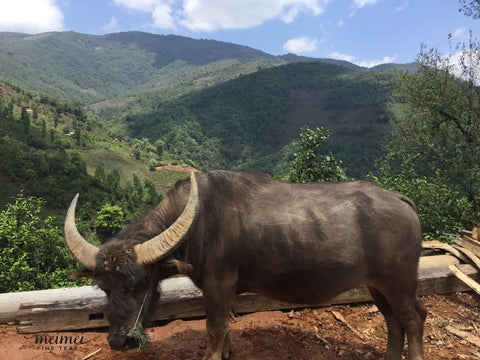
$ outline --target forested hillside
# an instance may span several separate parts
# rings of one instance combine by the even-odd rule
[[[394,72],[358,72],[340,66],[317,62],[300,62],[262,70],[201,91],[194,92],[177,99],[161,104],[157,110],[127,116],[123,122],[127,124],[130,135],[134,137],[147,137],[153,141],[160,137],[171,152],[190,159],[200,168],[249,168],[276,174],[284,172],[294,149],[290,144],[298,134],[302,125],[324,126],[332,130],[333,135],[325,150],[333,150],[343,161],[350,176],[361,177],[373,169],[374,162],[381,154],[381,138],[390,131],[390,111],[388,105],[394,77]]]
[[[0,162],[1,166],[0,181],[0,209],[11,201],[14,196],[21,192],[28,196],[42,197],[51,213],[58,209],[63,212],[75,193],[81,192],[86,216],[95,219],[95,214],[106,204],[119,204],[123,207],[124,215],[123,221],[133,217],[147,208],[157,204],[161,197],[157,191],[154,175],[145,180],[145,173],[149,173],[146,162],[141,157],[136,161],[132,155],[131,144],[123,143],[111,138],[105,128],[92,115],[85,112],[81,103],[75,102],[65,102],[49,96],[25,91],[0,82]],[[95,168],[85,162],[86,154],[91,151],[97,151],[103,148],[103,157],[117,160],[109,164],[97,158]],[[123,161],[129,169],[127,176],[120,166]],[[95,223],[87,225],[95,228]],[[139,170],[135,175],[135,169]]]
[[[78,100],[87,104],[100,103],[95,106],[97,110],[108,108],[120,108],[137,103],[131,97],[137,97],[143,103],[145,97],[162,98],[174,97],[191,90],[213,85],[235,77],[242,73],[249,73],[263,67],[284,64],[284,60],[248,47],[210,40],[198,40],[172,35],[157,35],[138,32],[117,33],[99,36],[67,32],[54,32],[35,35],[0,33],[0,77],[28,90],[50,94],[65,100]],[[113,98],[119,98],[114,102],[104,101]]]
[[[210,40],[200,40],[172,35],[158,35],[139,32],[130,32],[110,34],[99,36],[67,32],[54,32],[35,35],[8,33],[0,33],[0,77],[27,90],[48,94],[67,101],[75,100],[80,101],[96,112],[102,120],[113,120],[133,111],[140,112],[157,107],[160,103],[182,96],[192,91],[207,88],[258,70],[289,63],[318,61],[345,67],[352,70],[363,71],[369,70],[345,61],[330,59],[316,59],[289,54],[280,56],[274,56],[245,46]],[[387,69],[405,69],[408,65],[391,65]]]

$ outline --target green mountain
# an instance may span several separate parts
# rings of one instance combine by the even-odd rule
[[[201,168],[250,168],[277,174],[284,173],[295,150],[294,140],[303,125],[329,127],[334,133],[325,151],[334,151],[344,162],[350,176],[361,177],[373,168],[373,162],[381,153],[381,138],[390,131],[388,122],[390,114],[387,106],[395,70],[411,70],[410,65],[384,64],[375,69],[366,69],[344,61],[329,59],[316,59],[293,55],[273,56],[248,47],[211,40],[199,40],[173,35],[157,35],[138,32],[119,33],[97,36],[66,32],[55,32],[36,35],[0,33],[0,77],[28,90],[49,94],[63,100],[75,100],[86,104],[102,123],[108,124],[110,137],[129,137],[148,138],[152,144],[158,139],[164,140],[168,152]]]
[[[130,115],[124,119],[131,136],[148,138],[152,140],[161,139],[165,142],[169,151],[193,160],[197,166],[205,168],[220,168],[224,167],[257,169],[275,174],[284,172],[295,149],[292,143],[303,125],[328,127],[334,133],[327,149],[334,151],[344,162],[350,176],[361,177],[373,169],[374,161],[381,153],[382,137],[390,131],[388,102],[394,76],[394,72],[359,72],[335,65],[318,62],[300,62],[266,69],[163,103],[156,110]]]
[[[35,35],[13,33],[0,33],[0,78],[27,90],[49,94],[63,100],[77,100],[86,104],[104,120],[112,120],[128,112],[141,111],[157,107],[159,103],[185,95],[190,92],[217,85],[242,75],[249,74],[265,68],[297,62],[319,61],[361,71],[368,70],[348,62],[331,59],[317,59],[290,54],[279,56],[275,56],[244,46],[212,40],[194,39],[173,35],[158,35],[141,32],[129,32],[109,34],[101,36],[82,34],[71,32],[52,32]]]
[[[53,32],[36,35],[30,35],[11,33],[0,33],[0,77],[25,89],[49,94],[65,100],[77,100],[90,104],[114,98],[156,92],[168,97],[193,89],[210,86],[237,76],[241,73],[256,71],[260,67],[266,67],[286,63],[273,56],[248,47],[210,40],[198,40],[172,35],[157,35],[138,32],[119,33],[100,36],[82,34],[71,32]],[[178,89],[172,94],[168,92],[172,84]]]
[[[105,125],[98,122],[92,114],[85,112],[81,103],[63,101],[48,95],[30,92],[0,81],[0,195],[0,210],[21,191],[26,195],[41,197],[45,200],[49,211],[54,212],[60,211],[63,217],[64,210],[76,192],[82,194],[83,206],[87,206],[86,213],[92,214],[106,203],[118,203],[123,207],[125,216],[130,217],[136,212],[155,205],[159,197],[157,192],[170,188],[178,179],[184,177],[186,173],[159,171],[152,172],[147,165],[149,160],[157,158],[148,149],[139,155],[137,160],[132,154],[132,142],[127,143],[111,137]],[[168,158],[169,154],[165,152],[164,157]]]

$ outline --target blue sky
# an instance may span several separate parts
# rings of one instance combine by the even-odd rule
[[[458,12],[460,5],[458,0],[12,0],[0,0],[0,31],[22,32],[32,34],[50,31],[72,31],[97,35],[114,32],[137,30],[159,34],[175,34],[195,38],[212,39],[246,45],[274,55],[280,55],[290,52],[305,56],[344,59],[363,66],[373,66],[383,62],[404,63],[414,61],[420,49],[420,44],[424,43],[429,47],[435,47],[445,54],[450,53],[448,35],[452,33],[452,43],[468,42],[469,30],[473,31],[474,36],[479,36],[480,22]]]

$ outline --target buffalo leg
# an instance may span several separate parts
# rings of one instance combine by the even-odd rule
[[[388,339],[386,356],[386,360],[400,360],[402,357],[404,342],[405,332],[403,326],[394,314],[388,302],[384,296],[376,289],[372,287],[368,287],[368,288],[373,299],[378,308],[385,318],[388,330]]]
[[[236,281],[221,279],[210,280],[205,282],[202,288],[205,301],[206,319],[206,324],[208,336],[208,341],[207,350],[203,360],[221,360],[222,358],[228,358],[232,347],[228,328],[231,308],[231,304],[235,295],[235,287]]]
[[[388,345],[392,347],[387,349],[387,354],[386,359],[391,360],[401,359],[401,355],[398,354],[398,349],[399,339],[392,339],[393,343],[390,345],[390,327],[388,318],[396,318],[396,322],[393,321],[393,331],[399,328],[397,322],[399,322],[401,327],[407,336],[408,342],[408,360],[423,360],[423,337],[424,323],[426,315],[426,311],[424,307],[419,301],[416,295],[415,286],[402,286],[397,284],[397,287],[389,286],[381,293],[380,303],[385,307],[388,315],[385,315],[389,332],[389,341]]]

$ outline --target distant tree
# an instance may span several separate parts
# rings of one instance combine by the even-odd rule
[[[12,97],[5,107],[4,112],[4,117],[9,121],[13,121],[14,119],[14,101],[13,97]]]
[[[155,171],[157,166],[157,161],[154,159],[150,159],[148,163],[149,170],[151,171]]]
[[[133,176],[133,183],[134,189],[138,197],[141,198],[143,197],[143,187],[141,181],[138,176],[134,173]]]
[[[105,173],[105,169],[103,165],[97,165],[95,169],[94,178],[101,184],[103,184],[105,181],[106,176]]]
[[[117,205],[104,204],[100,210],[97,215],[96,226],[96,232],[100,239],[106,240],[114,235],[123,228],[124,224],[124,214],[122,208]]]
[[[113,169],[106,177],[104,185],[112,194],[113,195],[117,195],[120,189],[120,174],[117,169]]]
[[[60,118],[58,113],[55,113],[54,116],[54,128],[57,128],[59,124]]]
[[[464,13],[467,16],[471,16],[475,19],[479,19],[480,17],[480,0],[460,0],[461,7],[459,11]]]
[[[165,145],[164,141],[159,139],[155,143],[156,152],[159,157],[159,159],[161,159],[163,155],[165,147]]]
[[[136,142],[132,147],[132,151],[135,158],[135,159],[140,160],[141,158],[142,152],[142,148],[141,143]]]
[[[300,136],[300,151],[295,154],[295,158],[291,164],[291,170],[287,176],[288,181],[301,183],[323,181],[333,181],[348,180],[345,172],[340,166],[341,162],[334,157],[331,153],[324,155],[320,154],[320,148],[330,136],[331,132],[325,128],[317,128],[313,130],[306,126],[301,129]]]
[[[480,46],[477,40],[471,38],[468,46],[461,48],[460,68],[456,67],[454,55],[445,56],[434,49],[428,49],[423,45],[417,62],[419,71],[415,73],[404,73],[400,75],[399,83],[395,93],[397,101],[400,103],[393,126],[393,137],[387,149],[391,155],[395,154],[398,163],[415,160],[414,168],[418,174],[432,178],[436,178],[466,194],[470,200],[480,200],[480,91],[478,85],[480,78]],[[420,154],[420,156],[412,158],[412,154]]]
[[[80,126],[76,126],[74,131],[75,135],[74,136],[77,141],[76,140],[77,145],[80,145],[82,140],[83,134],[82,128]]]
[[[39,115],[38,110],[38,104],[34,103],[32,106],[32,118],[34,123],[36,123],[38,119]]]
[[[31,121],[31,120],[26,108],[22,108],[21,113],[21,121],[23,125],[24,131],[24,133],[28,135],[30,133]]]
[[[144,182],[144,186],[146,193],[146,197],[145,201],[150,204],[152,205],[156,205],[161,202],[161,201],[163,197],[160,193],[158,193],[155,187],[154,183],[147,179],[146,178]]]
[[[46,123],[45,119],[42,119],[42,137],[46,137],[47,133]]]

